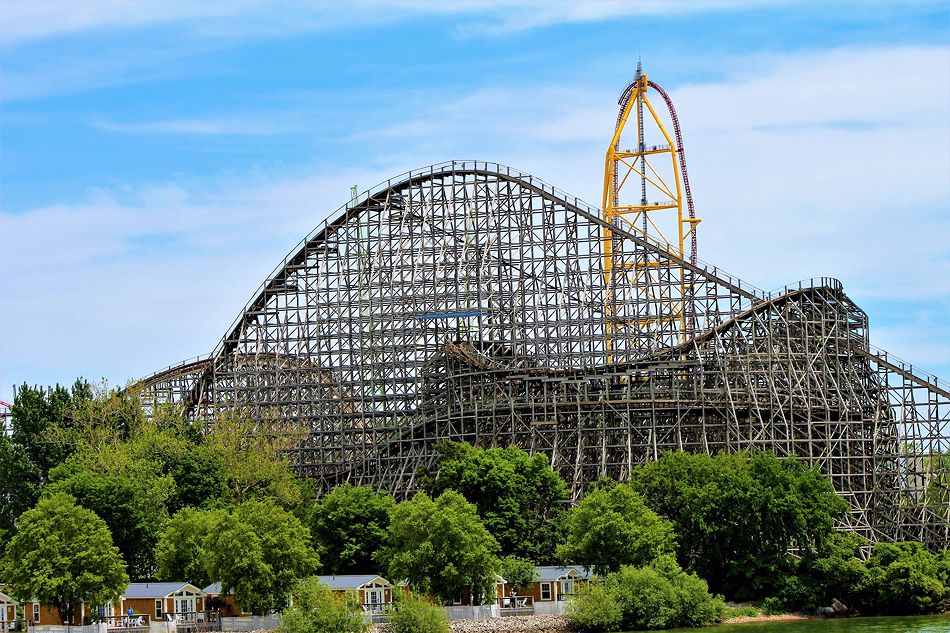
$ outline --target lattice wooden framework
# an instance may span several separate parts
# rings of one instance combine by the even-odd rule
[[[147,405],[171,404],[199,421],[232,409],[271,425],[276,420],[311,433],[292,455],[301,475],[314,478],[325,488],[343,481],[371,485],[403,496],[416,488],[416,469],[432,464],[434,442],[445,437],[486,446],[516,445],[548,456],[579,498],[587,484],[604,475],[624,480],[632,468],[672,449],[708,452],[762,448],[817,464],[852,505],[849,526],[872,539],[916,539],[942,546],[950,537],[950,387],[870,347],[866,316],[834,279],[812,280],[769,295],[689,256],[686,260],[621,227],[607,225],[600,211],[526,174],[489,162],[450,162],[403,174],[359,196],[307,236],[264,283],[210,356],[153,374],[139,384]],[[605,344],[609,318],[634,318],[644,310],[643,297],[620,287],[612,294],[612,315],[605,314],[604,235],[613,237],[613,265],[620,267],[648,259],[670,263],[656,269],[688,272],[694,325],[684,343],[682,327],[655,328],[648,339],[632,328],[615,330],[610,351]],[[649,310],[659,315],[665,304],[659,299]]]

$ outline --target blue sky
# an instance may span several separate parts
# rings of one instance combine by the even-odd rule
[[[14,384],[70,382],[78,375],[119,384],[211,349],[257,286],[300,238],[347,200],[351,184],[364,189],[406,170],[449,159],[475,158],[508,164],[599,205],[603,155],[616,115],[616,98],[630,78],[639,55],[651,77],[670,91],[680,113],[700,225],[700,256],[766,290],[812,276],[838,276],[851,297],[870,314],[872,342],[946,379],[950,377],[950,18],[946,3],[689,1],[672,2],[434,1],[304,3],[237,0],[228,2],[7,0],[0,12],[0,272],[5,300],[0,315],[0,399],[10,400]]]

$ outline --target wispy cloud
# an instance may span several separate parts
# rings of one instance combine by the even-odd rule
[[[180,0],[140,0],[132,4],[118,0],[90,0],[83,2],[68,0],[49,0],[38,2],[11,0],[0,14],[0,43],[11,45],[85,32],[130,30],[171,24],[186,28],[199,35],[218,37],[268,37],[352,26],[365,26],[427,15],[442,16],[459,16],[473,20],[463,31],[486,33],[507,33],[567,23],[591,22],[636,15],[680,15],[693,12],[720,11],[787,3],[787,0],[691,0],[687,2],[670,2],[666,0],[599,0],[595,2],[552,2],[548,0],[459,0],[452,2],[433,2],[429,0],[354,0],[344,3],[306,3],[259,0],[210,0],[203,2]]]
[[[671,2],[664,0],[642,0],[635,2],[627,0],[600,0],[593,2],[551,2],[547,0],[532,0],[510,1],[493,1],[463,3],[455,10],[465,10],[466,5],[473,15],[473,20],[460,28],[461,33],[474,35],[478,34],[501,35],[564,24],[600,22],[618,18],[641,16],[665,16],[718,11],[732,11],[773,5],[788,4],[787,0],[693,0],[686,2]]]
[[[286,134],[304,131],[313,128],[305,122],[281,117],[278,113],[262,114],[255,116],[216,118],[179,119],[133,122],[117,122],[105,120],[93,120],[90,125],[95,128],[103,131],[127,134],[207,135],[253,136]]]

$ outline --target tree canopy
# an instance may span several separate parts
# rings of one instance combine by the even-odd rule
[[[469,590],[477,601],[492,593],[499,564],[497,557],[498,544],[480,520],[474,506],[458,493],[450,490],[442,494],[435,501],[420,491],[411,500],[401,503],[394,509],[387,533],[386,544],[376,555],[391,579],[408,579],[411,589],[433,595],[445,602],[451,602],[454,596]]]
[[[379,570],[379,564],[373,557],[383,544],[390,521],[390,514],[397,504],[389,494],[363,486],[355,486],[345,483],[336,487],[319,501],[311,515],[311,535],[325,572],[331,574],[347,574],[375,572]]]
[[[154,548],[168,518],[165,502],[168,496],[168,491],[173,484],[161,476],[145,481],[130,476],[110,475],[88,471],[69,472],[61,466],[53,471],[53,480],[44,491],[44,495],[66,493],[75,498],[78,504],[96,513],[108,526],[114,542],[128,565],[129,574],[135,579],[154,578]]]
[[[311,547],[309,531],[298,518],[271,500],[263,501],[247,501],[237,506],[233,512],[222,515],[204,542],[205,564],[209,577],[221,581],[223,593],[233,593],[240,609],[259,615],[282,609],[287,605],[291,589],[298,580],[315,572],[319,564],[318,557]]]
[[[95,513],[76,505],[74,499],[67,494],[55,493],[41,499],[34,509],[26,511],[19,519],[17,533],[10,542],[0,568],[7,583],[6,592],[22,601],[36,599],[56,607],[66,623],[72,621],[74,610],[80,603],[99,604],[115,599],[126,587],[129,581],[122,558],[113,543],[107,525]]]
[[[642,498],[628,486],[610,481],[604,481],[586,495],[567,517],[567,540],[558,550],[559,557],[566,562],[584,565],[599,575],[604,575],[616,571],[623,565],[647,565],[661,555],[674,552],[676,540],[672,525],[647,507]]]
[[[511,588],[519,591],[527,587],[535,580],[537,576],[535,567],[532,561],[515,556],[509,555],[500,559],[499,573]]]
[[[226,510],[207,510],[191,508],[183,508],[170,519],[156,546],[157,577],[166,581],[185,579],[202,588],[215,580],[208,571],[208,557],[205,552],[208,539],[219,527],[228,514]]]
[[[786,553],[793,546],[807,551],[816,549],[831,535],[834,523],[847,509],[847,503],[835,493],[829,480],[817,470],[793,459],[780,459],[773,454],[764,452],[720,454],[715,457],[673,452],[663,454],[659,460],[634,470],[630,483],[644,498],[649,506],[674,523],[679,542],[678,557],[680,563],[705,577],[715,589],[737,599],[754,599],[773,595],[793,563]]]
[[[78,379],[70,389],[57,385],[51,388],[31,387],[25,384],[16,390],[11,411],[10,427],[0,427],[0,553],[14,527],[17,517],[35,505],[48,479],[50,470],[64,461],[74,448],[61,437],[61,431],[75,426],[75,413],[92,395],[92,389],[88,382]]]
[[[542,563],[553,562],[556,546],[557,518],[561,510],[561,502],[567,498],[568,490],[560,476],[552,469],[546,456],[540,453],[531,456],[517,447],[482,449],[467,444],[442,441],[437,444],[437,476],[424,479],[423,486],[433,498],[448,490],[459,492],[475,506],[486,527],[499,543],[502,552]]]

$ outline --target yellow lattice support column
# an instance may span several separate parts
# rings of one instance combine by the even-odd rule
[[[612,227],[621,228],[649,242],[654,249],[636,248],[623,252],[622,243],[615,243],[613,230],[605,229],[602,243],[605,288],[606,346],[608,360],[612,360],[618,336],[623,331],[623,339],[645,349],[672,343],[671,334],[679,342],[687,340],[687,303],[690,291],[683,267],[663,257],[666,252],[680,260],[686,257],[686,243],[692,236],[699,221],[685,212],[680,159],[682,148],[671,136],[648,96],[652,84],[638,67],[637,77],[621,98],[621,108],[615,131],[606,152],[604,175],[603,204],[604,219]],[[634,140],[624,132],[636,132]]]

